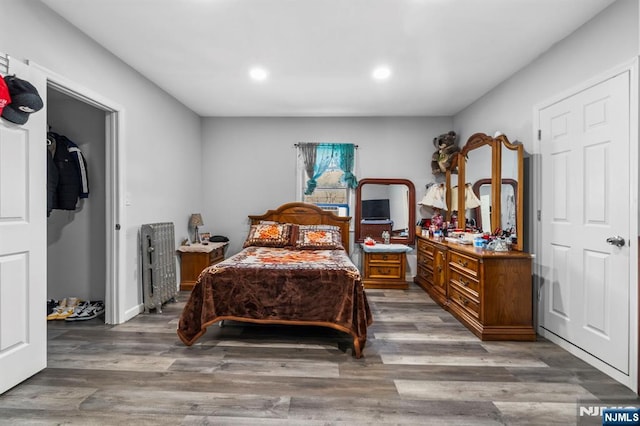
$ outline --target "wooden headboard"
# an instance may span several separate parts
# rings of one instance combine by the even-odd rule
[[[334,225],[340,227],[342,240],[346,251],[349,251],[350,240],[349,227],[351,217],[340,217],[329,211],[326,211],[315,205],[301,202],[291,202],[282,205],[274,210],[268,210],[264,215],[248,215],[252,225],[264,220],[285,223],[302,224],[306,225],[321,224]]]

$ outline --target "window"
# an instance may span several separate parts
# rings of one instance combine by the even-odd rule
[[[336,158],[334,157],[324,173],[321,174],[316,180],[317,185],[314,191],[310,195],[303,194],[303,201],[311,203],[332,204],[347,204],[348,200],[348,188],[346,183],[343,178],[345,172],[340,169]]]
[[[298,149],[297,183],[298,199],[332,209],[340,207],[341,213],[348,215],[347,207],[351,204],[352,190],[358,184],[353,174],[355,159],[355,147],[351,144],[323,143],[301,143],[296,145]]]

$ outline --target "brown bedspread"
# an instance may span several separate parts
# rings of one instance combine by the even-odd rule
[[[247,247],[237,254],[203,271],[200,276],[181,315],[177,332],[181,340],[187,345],[191,345],[204,334],[208,326],[220,320],[231,320],[260,323],[314,325],[330,327],[353,335],[354,355],[359,358],[366,343],[367,328],[373,321],[358,270],[343,250],[293,250],[263,247]]]

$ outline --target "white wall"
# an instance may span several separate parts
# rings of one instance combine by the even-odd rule
[[[203,120],[203,140],[202,163],[206,182],[203,192],[205,230],[230,237],[229,254],[237,252],[245,238],[248,230],[247,214],[261,214],[286,202],[296,201],[296,154],[295,143],[320,141],[337,142],[351,142],[358,145],[356,174],[358,178],[405,178],[411,180],[416,187],[417,197],[423,195],[425,184],[433,179],[429,162],[434,150],[432,139],[438,135],[451,130],[451,119],[447,117],[439,118],[409,117],[370,117],[366,118],[208,118]]]
[[[141,286],[139,282],[137,236],[141,224],[162,221],[173,221],[176,225],[176,238],[185,233],[189,214],[201,208],[200,197],[202,193],[200,151],[201,145],[200,118],[138,73],[70,25],[39,2],[32,0],[0,0],[2,23],[0,27],[0,51],[16,58],[28,59],[124,107],[124,138],[121,142],[124,159],[124,187],[130,201],[124,212],[124,224],[126,259],[126,290],[124,296],[124,307],[134,315],[141,300]]]

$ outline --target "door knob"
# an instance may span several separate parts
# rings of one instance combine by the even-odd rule
[[[609,244],[614,245],[618,247],[621,247],[625,245],[625,239],[619,236],[614,236],[616,237],[610,237],[606,239],[606,242]]]

